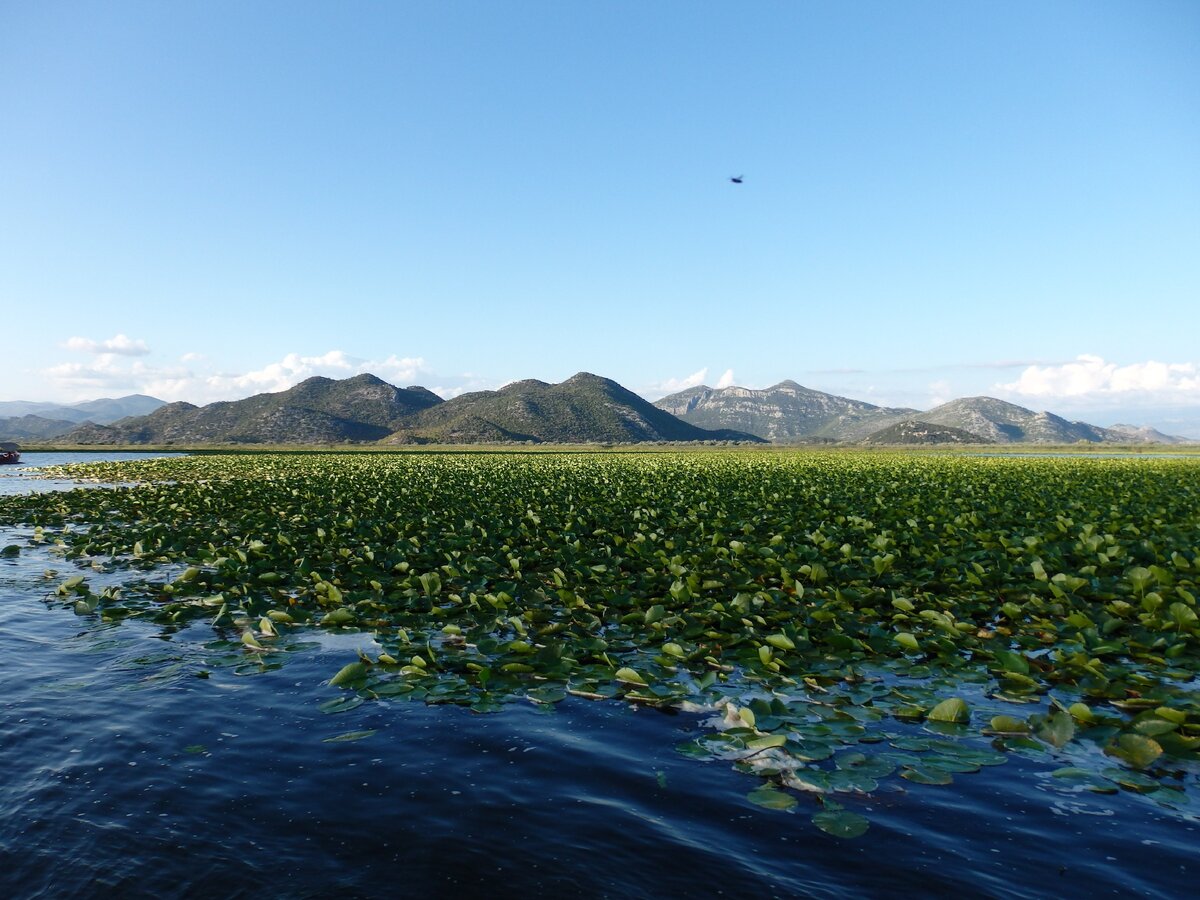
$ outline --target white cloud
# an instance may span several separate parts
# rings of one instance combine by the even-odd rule
[[[159,377],[169,372],[177,376],[182,375],[183,369],[171,370],[153,366],[140,361],[129,362],[121,360],[113,354],[100,354],[93,363],[64,363],[45,369],[42,373],[53,381],[65,387],[89,387],[109,389],[129,388],[134,389],[145,380]]]
[[[931,408],[942,405],[953,399],[952,386],[948,380],[939,380],[928,384],[929,392],[928,406]]]
[[[512,383],[512,379],[491,379],[469,373],[465,373],[459,376],[443,377],[434,384],[428,385],[431,391],[444,399],[451,399],[465,393],[478,391],[495,390],[506,384]]]
[[[75,351],[106,355],[141,356],[150,354],[150,349],[144,340],[134,340],[123,334],[118,334],[111,338],[103,341],[75,336],[71,337],[62,345],[68,349]]]
[[[204,354],[193,352],[184,353],[180,358],[180,362],[188,363],[200,361],[206,358]]]
[[[653,401],[664,396],[704,384],[708,374],[708,368],[706,367],[687,376],[680,378],[669,378],[659,383],[651,385],[637,392]]]
[[[1200,404],[1200,367],[1193,363],[1138,362],[1122,366],[1093,355],[1081,355],[1075,361],[1057,365],[1032,365],[1027,367],[1015,381],[995,386],[996,392],[1022,398],[1066,399],[1074,403],[1149,402],[1175,404]]]
[[[714,386],[719,389],[730,387],[734,384],[734,372],[732,368],[726,370]]]
[[[258,393],[283,391],[312,376],[342,378],[369,372],[392,383],[403,385],[436,377],[421,358],[390,356],[382,360],[368,360],[350,356],[338,349],[319,356],[306,356],[294,353],[258,369],[240,373],[205,372],[188,365],[158,366],[138,360],[123,360],[113,353],[100,353],[92,363],[65,363],[44,369],[42,374],[63,390],[81,399],[94,398],[99,393],[146,393],[168,401],[183,400],[198,404],[243,398]],[[203,355],[188,353],[182,360],[193,363],[204,359]]]

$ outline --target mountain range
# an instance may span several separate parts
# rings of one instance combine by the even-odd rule
[[[67,407],[27,403],[0,403],[0,437],[86,445],[165,444],[294,444],[361,443],[407,444],[546,443],[555,444],[722,441],[794,443],[945,444],[1030,443],[1180,443],[1184,440],[1126,424],[1103,428],[986,397],[962,398],[927,411],[884,407],[813,390],[788,380],[766,389],[693,387],[651,403],[612,380],[582,372],[556,385],[527,379],[496,390],[469,393],[447,400],[422,387],[398,388],[368,373],[340,380],[314,376],[285,391],[199,406],[183,402],[167,403],[140,395]],[[123,408],[135,412],[108,421]],[[77,421],[54,418],[64,410]]]
[[[735,440],[762,442],[761,437],[724,430],[711,431],[682,421],[608,379],[582,372],[555,386],[534,380],[516,382],[499,390],[469,393],[446,401],[422,387],[397,388],[368,373],[341,380],[312,377],[288,390],[199,407],[186,403],[166,404],[148,415],[124,419],[108,425],[86,424],[62,436],[62,442],[82,444],[191,444],[214,443],[255,444],[302,444],[385,441],[402,444],[526,442],[543,443],[605,443],[610,442]]]
[[[1155,443],[1185,443],[1184,439],[1166,435],[1152,429],[1121,425],[1108,428],[1068,420],[1048,412],[1037,412],[992,397],[960,398],[926,411],[881,407],[809,389],[788,380],[765,389],[695,387],[663,398],[655,404],[689,422],[702,426],[738,428],[777,442],[825,440],[880,443],[1019,443],[1064,444],[1080,442]]]
[[[218,402],[201,407],[183,401],[164,405],[147,415],[123,419],[109,425],[86,424],[62,437],[65,442],[84,444],[193,444],[210,443],[261,444],[371,442],[389,436],[415,413],[445,401],[423,387],[398,388],[370,374],[339,380],[313,376],[284,392],[259,394],[242,400]]]
[[[164,405],[164,401],[141,394],[136,394],[118,398],[104,398],[71,405],[45,402],[19,401],[0,401],[0,440],[45,440],[65,434],[85,422],[108,424],[127,417],[145,415]]]

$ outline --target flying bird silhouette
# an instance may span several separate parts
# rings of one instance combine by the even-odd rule
[[[737,176],[733,176],[729,179],[732,183],[739,184],[743,184],[744,175],[739,175]]]

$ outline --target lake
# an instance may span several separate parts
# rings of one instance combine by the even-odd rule
[[[1179,897],[1196,890],[1197,817],[1131,792],[1100,794],[1050,774],[1064,765],[1054,751],[957,776],[949,787],[890,781],[873,795],[845,795],[845,806],[870,814],[871,831],[852,841],[814,829],[807,795],[793,812],[763,809],[746,800],[757,781],[722,762],[691,759],[674,748],[710,730],[705,713],[665,713],[619,701],[569,698],[555,705],[511,704],[491,714],[384,698],[357,704],[329,704],[345,694],[327,681],[356,647],[379,653],[369,632],[316,634],[291,649],[286,667],[262,670],[215,665],[225,634],[201,622],[176,630],[138,621],[105,622],[51,601],[52,587],[77,569],[45,545],[31,547],[29,528],[0,529],[0,546],[19,544],[19,556],[0,558],[0,884],[9,897],[317,897],[322,896],[821,897],[921,895]],[[59,489],[5,472],[0,490]],[[97,589],[129,577],[129,572],[86,572]],[[929,734],[922,725],[896,722],[894,733],[914,738]]]

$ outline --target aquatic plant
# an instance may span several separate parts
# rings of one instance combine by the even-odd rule
[[[0,498],[0,521],[36,525],[34,537],[83,565],[131,570],[123,589],[92,593],[85,572],[58,582],[53,594],[81,615],[152,620],[171,630],[205,620],[221,633],[216,659],[249,670],[278,667],[309,628],[365,631],[378,647],[331,673],[331,713],[383,696],[464,705],[483,713],[519,699],[549,706],[571,695],[706,712],[712,729],[679,749],[698,758],[724,760],[763,779],[747,799],[768,809],[793,809],[799,792],[817,798],[816,826],[837,837],[863,834],[868,820],[843,806],[892,777],[934,786],[1017,754],[1059,759],[1058,776],[1097,791],[1128,789],[1172,809],[1193,810],[1200,732],[1195,683],[1200,657],[1196,596],[1200,557],[1200,468],[1191,460],[1002,459],[835,453],[216,455],[71,468],[72,476],[137,483],[134,487]]]

